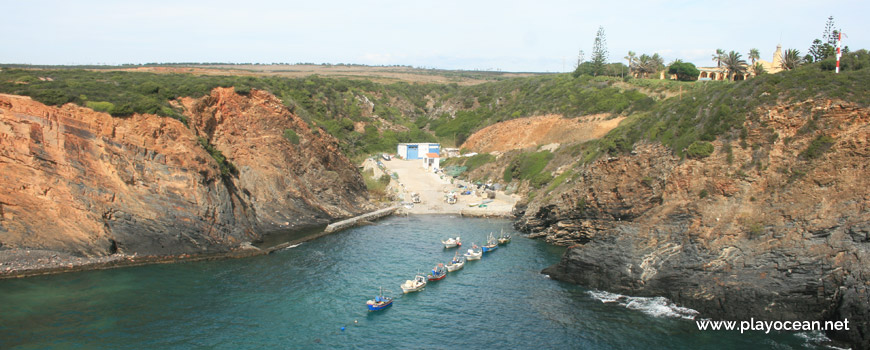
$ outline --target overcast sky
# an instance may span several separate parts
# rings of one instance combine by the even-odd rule
[[[0,0],[1,63],[54,64],[112,64],[157,62],[352,63],[375,65],[408,65],[418,67],[451,69],[554,72],[571,70],[581,49],[589,57],[597,28],[604,26],[610,61],[623,61],[627,51],[664,55],[666,63],[678,58],[703,66],[712,66],[711,54],[718,48],[738,51],[745,57],[750,48],[759,48],[762,59],[770,60],[777,43],[806,52],[813,39],[821,37],[827,17],[833,15],[837,26],[848,36],[843,43],[854,49],[870,47],[869,1],[778,1],[594,1],[453,1],[449,0],[359,1],[310,0],[306,1],[189,1],[175,0],[123,1],[72,1]]]

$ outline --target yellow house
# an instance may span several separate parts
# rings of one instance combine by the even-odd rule
[[[698,67],[700,72],[699,76],[699,80],[728,80],[728,71],[723,67]],[[757,60],[756,64],[760,63],[767,73],[776,73],[782,71],[782,54],[781,45],[778,44],[771,61],[761,60]],[[755,75],[751,66],[749,66],[746,73],[742,75],[736,75],[733,80],[744,80],[755,76]]]

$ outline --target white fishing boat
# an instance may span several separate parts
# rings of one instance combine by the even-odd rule
[[[464,257],[468,260],[477,260],[481,259],[483,253],[480,247],[475,244],[473,244],[471,249],[467,249],[469,250],[464,254]]]
[[[404,293],[414,292],[423,290],[427,284],[426,277],[419,274],[415,276],[414,280],[406,280],[401,286]]]
[[[448,272],[452,272],[457,271],[463,268],[467,259],[464,256],[460,256],[458,252],[456,254],[451,261],[451,262],[446,265]]]
[[[455,239],[451,237],[446,240],[441,240],[442,244],[444,244],[445,249],[449,248],[453,248],[459,246],[461,246],[461,240],[459,236],[458,235]]]

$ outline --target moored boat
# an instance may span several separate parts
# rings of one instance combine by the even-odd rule
[[[492,233],[490,233],[487,240],[487,244],[483,245],[482,247],[482,251],[485,252],[490,252],[496,250],[498,247],[498,242],[494,237]]]
[[[401,286],[403,293],[416,292],[424,289],[427,283],[426,278],[421,275],[416,275],[414,280],[406,280]]]
[[[448,272],[452,272],[457,271],[463,268],[466,261],[466,259],[464,256],[460,256],[458,252],[456,254],[451,261],[451,262],[446,265]]]
[[[498,238],[498,244],[506,244],[510,242],[511,240],[511,235],[507,233],[503,232],[505,231],[503,229],[499,237]]]
[[[481,258],[482,254],[480,247],[475,244],[472,244],[472,248],[467,251],[464,255],[464,257],[468,260],[478,260]]]
[[[461,246],[461,240],[459,236],[458,235],[455,239],[451,237],[446,240],[441,240],[442,244],[444,244],[445,249],[454,247]]]
[[[391,306],[393,302],[393,297],[383,296],[383,288],[380,288],[379,294],[373,299],[367,301],[367,306],[369,311],[377,311],[385,309]]]
[[[437,281],[441,280],[445,278],[447,274],[447,269],[445,268],[443,263],[440,263],[436,265],[436,266],[427,276],[428,281]]]

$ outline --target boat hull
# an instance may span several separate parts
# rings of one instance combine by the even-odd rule
[[[371,311],[378,311],[383,310],[390,307],[392,305],[393,301],[394,300],[390,300],[386,303],[384,303],[380,305],[372,304],[367,304],[368,310]]]
[[[464,266],[464,262],[460,264],[448,265],[447,266],[448,272],[452,272],[457,271],[463,268]]]
[[[496,250],[498,247],[498,245],[495,245],[491,246],[484,246],[483,245],[482,250],[485,254],[485,252],[490,252]]]

